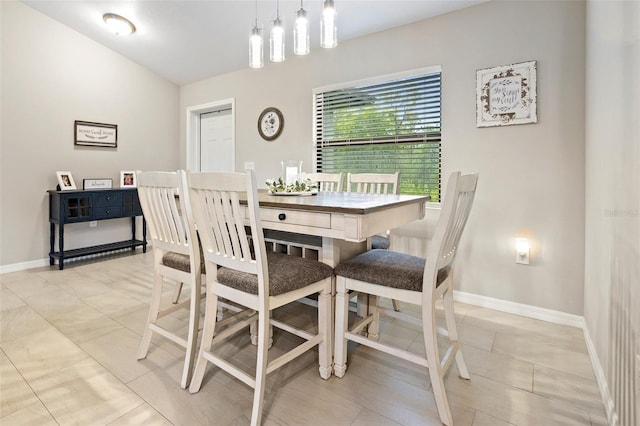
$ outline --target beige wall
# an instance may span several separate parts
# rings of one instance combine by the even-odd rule
[[[154,169],[172,170],[178,168],[178,114],[179,90],[177,86],[21,3],[1,1],[1,75],[2,105],[0,159],[1,202],[0,209],[0,267],[41,261],[48,255],[48,199],[45,191],[56,187],[56,171],[71,171],[77,185],[81,187],[83,178],[113,178],[117,184],[120,170]],[[127,219],[100,222],[98,227],[90,229],[88,223],[66,226],[66,247],[115,241],[131,235]],[[73,142],[74,119],[118,124],[118,149],[76,147]]]
[[[613,417],[611,424],[636,425],[640,420],[640,312],[638,305],[640,296],[640,144],[640,2],[611,2],[589,1],[587,8],[586,113],[586,259],[584,315],[588,332],[596,351],[600,369],[604,374],[611,400],[607,408],[617,414],[617,423]]]
[[[281,159],[302,159],[306,170],[312,170],[312,88],[441,64],[443,72],[443,180],[453,170],[480,172],[479,189],[460,257],[459,290],[578,315],[582,315],[584,271],[584,67],[585,3],[580,1],[564,2],[517,1],[489,3],[343,43],[333,50],[315,50],[307,57],[290,57],[282,64],[269,63],[261,70],[243,70],[181,87],[180,100],[181,130],[180,148],[181,164],[185,164],[185,111],[187,107],[229,98],[236,99],[236,169],[241,171],[244,161],[255,161],[258,181],[279,175]],[[538,60],[538,124],[478,129],[475,124],[475,76],[478,69],[531,60]],[[286,125],[282,136],[274,142],[261,141],[256,128],[257,116],[266,106],[277,106],[284,113]],[[532,265],[515,265],[514,238],[522,233],[528,235],[533,243]]]

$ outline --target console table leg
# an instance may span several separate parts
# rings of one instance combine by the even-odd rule
[[[55,248],[55,225],[54,223],[50,223],[50,248],[49,259],[50,265],[54,265],[54,259],[53,255]]]
[[[134,251],[135,251],[135,242],[134,244],[136,237],[136,217],[134,216],[135,217],[131,217],[131,221],[132,237],[132,241],[131,250]]]
[[[64,266],[64,226],[61,222],[61,224],[59,224],[59,237],[58,235],[59,243],[59,270],[62,270]]]
[[[144,216],[142,217],[143,235],[142,239],[143,243],[143,253],[146,253],[147,246],[147,242],[146,231],[147,231],[146,224],[146,220]]]

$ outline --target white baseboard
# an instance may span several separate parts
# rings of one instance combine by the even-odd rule
[[[562,325],[566,325],[584,329],[585,323],[584,318],[581,316],[529,305],[498,299],[454,290],[454,300],[464,303],[496,310],[509,313]]]
[[[49,266],[49,257],[43,259],[7,265],[0,265],[0,274],[8,273]],[[106,257],[110,255],[118,253],[129,252],[131,248],[123,248],[117,250],[77,257],[70,259],[65,259],[65,265],[69,262],[78,260],[96,258],[105,256]],[[58,263],[56,260],[55,266],[56,270],[58,267]],[[140,247],[136,247],[136,251],[141,249]],[[148,249],[153,248],[149,244]]]
[[[44,267],[49,265],[49,261],[48,257],[43,259],[30,261],[7,265],[0,265],[0,274],[15,272],[21,271],[34,268]]]
[[[590,359],[594,372],[601,396],[605,409],[609,425],[614,426],[619,426],[619,421],[614,406],[613,400],[610,392],[604,371],[601,364],[589,332],[585,325],[583,332]]]

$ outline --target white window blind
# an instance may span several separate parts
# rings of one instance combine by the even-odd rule
[[[316,152],[316,172],[385,173],[400,172],[400,193],[430,195],[433,202],[440,200],[441,89],[441,72],[433,72],[412,76],[336,89],[318,91],[314,95],[314,133]]]

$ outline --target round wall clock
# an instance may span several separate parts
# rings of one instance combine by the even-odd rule
[[[268,141],[272,141],[279,137],[284,127],[284,119],[281,111],[273,107],[268,107],[259,115],[258,124],[258,132],[262,138]]]

